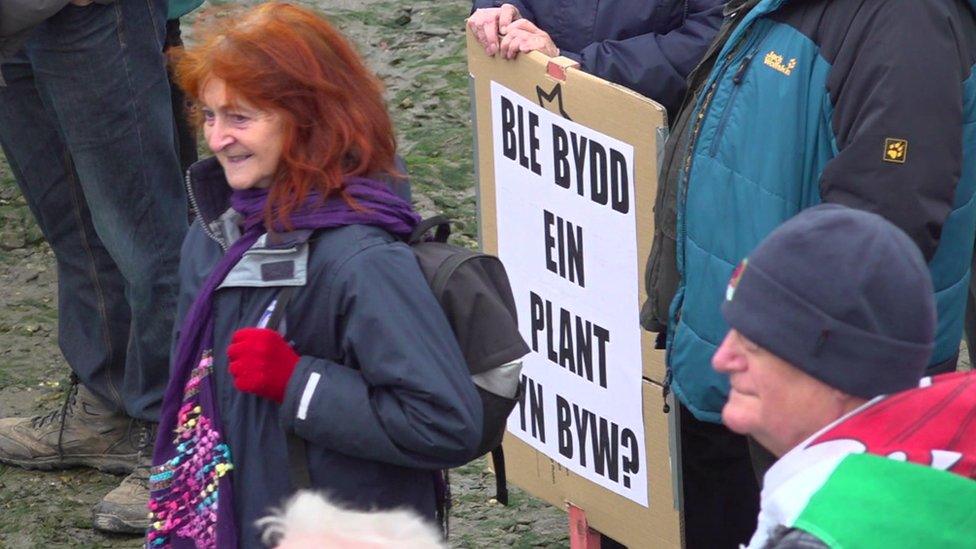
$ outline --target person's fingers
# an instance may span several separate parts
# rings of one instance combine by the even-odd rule
[[[514,20],[518,19],[519,15],[517,10],[512,4],[504,4],[500,7],[498,19],[498,26],[502,34],[507,33],[507,28]]]
[[[539,28],[533,23],[527,19],[519,19],[509,24],[505,30],[505,34],[513,32],[517,30],[533,33],[539,32]]]
[[[237,358],[230,358],[236,355],[231,355],[229,351],[228,356],[228,370],[231,374],[231,375],[236,377],[240,374],[240,370],[241,366]]]
[[[245,347],[246,347],[246,344],[242,342],[232,342],[227,349],[228,362],[233,363],[239,358],[247,354]]]
[[[508,53],[510,48],[513,41],[515,41],[519,34],[518,30],[513,32],[510,32],[504,35],[501,40],[499,46],[499,54],[504,58],[508,59],[510,58]]]
[[[538,36],[532,35],[521,41],[519,45],[519,52],[524,53],[532,51],[541,50],[543,43]]]
[[[505,59],[514,59],[519,53],[521,45],[529,35],[522,31],[517,31],[507,36],[512,37],[504,51]]]
[[[476,22],[471,22],[469,19],[469,27],[472,31],[476,40],[483,47],[487,49],[488,44],[483,28],[481,24]]]
[[[519,51],[523,53],[531,51],[539,51],[551,57],[558,56],[558,49],[548,36],[544,34],[535,34],[527,37],[521,42]]]
[[[495,54],[498,50],[499,42],[498,28],[496,19],[492,18],[482,26],[483,33],[485,37],[485,45],[486,51],[490,56]]]

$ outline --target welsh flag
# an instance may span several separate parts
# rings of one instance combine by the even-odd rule
[[[761,549],[778,525],[808,531],[832,548],[976,548],[976,372],[948,374],[924,379],[919,388],[874,399],[813,436],[782,457],[766,474],[758,529],[748,547]]]

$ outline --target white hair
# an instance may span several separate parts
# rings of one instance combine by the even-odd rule
[[[257,521],[257,526],[263,529],[262,539],[265,544],[281,547],[345,547],[357,546],[377,548],[420,549],[447,549],[439,532],[414,512],[406,510],[364,512],[341,509],[317,493],[301,491],[290,499],[283,510],[274,510],[273,514]]]

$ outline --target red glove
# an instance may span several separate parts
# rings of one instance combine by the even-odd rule
[[[250,393],[282,403],[288,382],[300,357],[277,331],[263,328],[245,328],[235,331],[227,350],[229,361],[229,372],[233,376],[235,388],[243,392]]]

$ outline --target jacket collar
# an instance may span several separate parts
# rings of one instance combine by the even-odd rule
[[[218,219],[230,206],[230,198],[232,191],[227,182],[222,168],[215,157],[211,157],[196,162],[187,170],[186,179],[187,192],[194,211],[204,224],[208,225]]]
[[[230,209],[230,198],[233,191],[228,184],[224,175],[223,169],[215,157],[211,157],[198,161],[189,167],[186,177],[187,191],[194,211],[208,232],[225,249],[240,237],[240,230],[237,226],[241,219],[240,215]],[[314,231],[311,230],[297,230],[262,236],[252,249],[263,249],[278,250],[294,248],[305,243]]]

